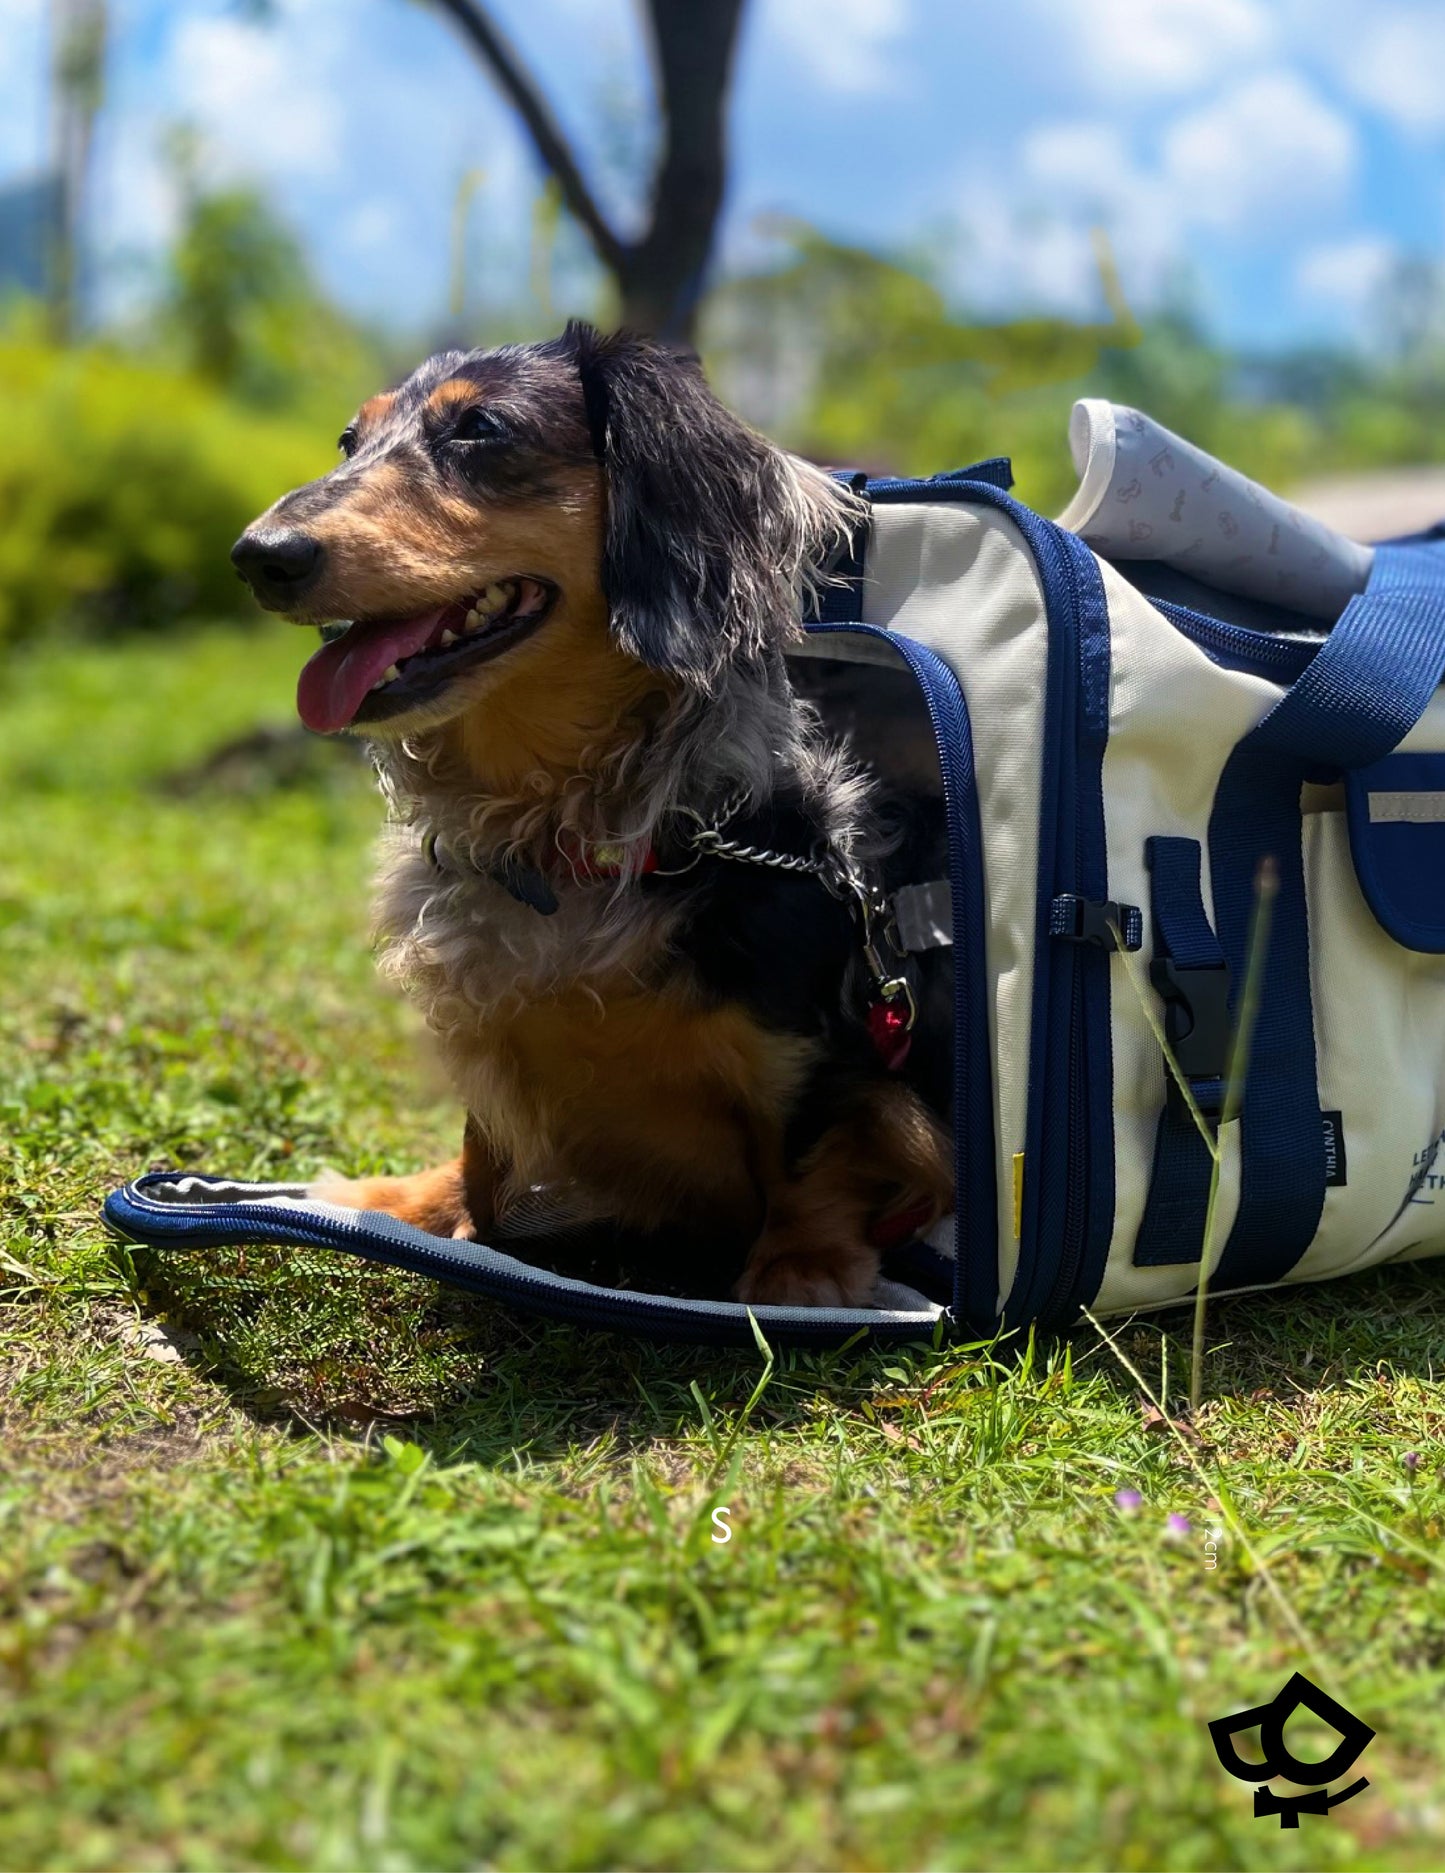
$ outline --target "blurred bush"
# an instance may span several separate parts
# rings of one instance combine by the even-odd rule
[[[289,488],[326,470],[335,460],[334,440],[358,401],[389,373],[383,347],[331,305],[316,284],[300,246],[258,193],[244,188],[202,189],[194,143],[178,136],[173,153],[181,184],[181,220],[154,306],[144,322],[87,345],[59,349],[47,341],[39,308],[18,304],[0,331],[0,642],[65,628],[111,633],[164,629],[187,617],[260,616],[229,565],[229,548],[246,523]]]
[[[199,153],[192,138],[177,132],[173,157],[180,184],[181,221],[169,258],[151,345],[159,341],[165,356],[214,385],[263,408],[315,411],[320,421],[339,419],[375,387],[383,347],[333,305],[317,284],[300,243],[261,194],[245,185],[206,190],[197,179]]]
[[[1114,312],[1110,323],[1079,323],[1044,316],[989,323],[951,303],[921,255],[891,258],[833,242],[805,226],[784,225],[781,263],[722,285],[710,298],[704,345],[725,391],[753,421],[818,461],[923,476],[997,454],[1012,457],[1020,496],[1046,513],[1059,511],[1077,485],[1067,446],[1067,418],[1074,398],[1093,395],[1133,404],[1263,482],[1283,490],[1315,474],[1445,460],[1445,351],[1423,338],[1375,360],[1324,351],[1239,360],[1212,344],[1186,309],[1173,309],[1137,324],[1122,303],[1106,249],[1100,252],[1102,295]]]
[[[1138,332],[1121,306],[1108,324],[1081,324],[1046,316],[990,325],[953,308],[921,267],[832,241],[809,228],[792,223],[781,230],[790,253],[782,265],[724,284],[712,296],[705,330],[724,386],[754,420],[814,459],[880,471],[927,475],[989,455],[1010,454],[1025,497],[1048,504],[1068,482],[1066,422],[1074,386],[1096,368],[1107,346],[1133,344]]]
[[[703,348],[723,395],[770,434],[822,462],[925,475],[1000,453],[1013,457],[1020,496],[1045,512],[1058,511],[1074,488],[1066,425],[1074,397],[1095,394],[1133,404],[1280,490],[1319,473],[1445,460],[1445,281],[1402,283],[1381,321],[1398,336],[1373,358],[1315,350],[1248,360],[1227,355],[1178,307],[1137,323],[1121,299],[1106,249],[1100,251],[1101,296],[1112,316],[1090,323],[1041,316],[990,323],[949,297],[937,254],[877,255],[793,223],[775,225],[777,263],[717,285],[705,304]],[[332,441],[361,397],[407,371],[431,346],[425,337],[369,334],[327,301],[297,241],[253,190],[203,190],[194,147],[177,139],[182,221],[145,324],[67,351],[48,344],[37,309],[20,306],[0,328],[0,642],[76,627],[109,633],[157,631],[190,617],[259,616],[229,568],[228,548],[245,523],[285,490],[333,463]],[[493,316],[487,332],[457,314],[435,340],[485,342],[557,329],[541,297]]]
[[[160,368],[100,346],[64,350],[47,345],[30,319],[0,339],[0,609],[0,642],[14,642],[45,628],[160,629],[190,615],[231,615],[255,610],[229,564],[228,549],[245,524],[284,490],[325,470],[335,457],[329,430],[245,407],[198,376]]]

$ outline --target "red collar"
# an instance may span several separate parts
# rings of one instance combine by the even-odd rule
[[[655,848],[650,842],[638,860],[632,853],[632,848],[621,842],[602,842],[589,846],[576,839],[561,835],[558,842],[564,863],[574,878],[587,881],[619,878],[628,875],[648,875],[658,870],[658,860]]]

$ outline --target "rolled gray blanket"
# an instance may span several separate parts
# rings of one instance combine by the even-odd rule
[[[1100,399],[1083,399],[1074,405],[1069,428],[1070,449],[1081,485],[1058,521],[1106,559],[1162,561],[1206,585],[1332,623],[1365,584],[1374,557],[1371,549],[1339,534],[1136,410]]]

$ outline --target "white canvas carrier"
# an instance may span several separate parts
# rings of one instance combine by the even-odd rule
[[[854,478],[870,517],[801,654],[909,675],[933,741],[948,815],[949,877],[902,881],[896,921],[910,948],[952,946],[958,1211],[867,1309],[754,1309],[769,1339],[811,1344],[1041,1324],[1180,1301],[1195,1291],[1203,1255],[1212,1152],[1165,1061],[1160,1028],[1222,1155],[1210,1250],[1212,1293],[1274,1287],[1445,1251],[1445,897],[1445,530],[1373,549],[1343,539],[1135,412],[1092,401],[1077,406],[1070,432],[1081,488],[1058,524],[1014,501],[1004,461],[920,481]],[[112,1194],[106,1216],[128,1237],[200,1247],[260,1239],[334,1247],[438,1275],[538,1312],[657,1336],[745,1342],[754,1329],[739,1305],[599,1287],[533,1266],[503,1246],[441,1242],[388,1218],[327,1209],[300,1189],[159,1173]],[[1262,862],[1278,875],[1237,1117],[1220,1124]]]

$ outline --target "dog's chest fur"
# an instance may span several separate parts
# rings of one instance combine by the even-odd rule
[[[416,999],[438,1039],[455,1085],[516,1187],[574,1179],[624,1221],[652,1227],[675,1213],[680,1199],[708,1204],[722,1227],[751,1228],[761,1180],[783,1166],[789,1130],[833,1027],[848,950],[846,915],[813,879],[772,875],[710,859],[685,881],[557,881],[558,910],[548,917],[517,901],[496,880],[468,868],[439,870],[407,832],[396,832],[383,866],[378,906],[383,966]]]

